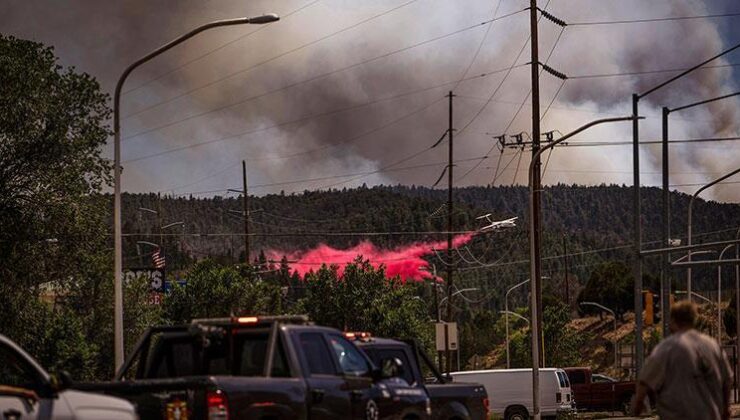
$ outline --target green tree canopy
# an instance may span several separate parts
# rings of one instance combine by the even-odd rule
[[[633,288],[633,276],[628,265],[620,261],[608,261],[598,265],[592,272],[584,288],[579,295],[578,302],[589,301],[595,302],[613,310],[620,318],[626,311],[634,309]],[[583,312],[594,312],[593,308],[583,308]],[[595,309],[596,313],[600,310]]]
[[[308,274],[305,279],[306,295],[299,303],[297,310],[308,314],[312,320],[321,325],[325,325],[348,331],[367,331],[377,336],[404,338],[414,338],[426,345],[431,344],[431,326],[427,303],[418,298],[414,285],[401,283],[397,278],[387,278],[383,267],[376,269],[366,260],[358,257],[352,264],[348,264],[340,277],[337,266],[322,266],[318,271]]]
[[[88,329],[82,323],[97,302],[93,292],[106,287],[102,282],[112,280],[108,247],[106,203],[98,193],[110,180],[110,163],[101,156],[101,149],[110,134],[107,123],[110,114],[107,96],[91,76],[62,68],[57,62],[52,49],[37,43],[0,35],[0,297],[4,305],[0,315],[0,331],[30,349],[54,348],[65,355],[53,356],[59,360],[78,360],[84,377],[89,373],[85,359],[91,353],[85,341]],[[71,299],[78,303],[73,312],[63,306],[55,316],[39,306],[39,297],[44,289],[49,290],[51,285],[57,296],[67,295],[73,290],[84,290],[92,295],[87,299]],[[44,328],[61,328],[62,333],[48,331]],[[52,353],[47,349],[43,354],[36,352],[37,357]]]

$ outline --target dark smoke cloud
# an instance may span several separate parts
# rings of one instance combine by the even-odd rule
[[[124,136],[189,117],[465,27],[490,17],[498,1],[480,0],[465,2],[465,8],[453,0],[419,0],[383,17],[249,71],[229,76],[236,70],[246,68],[406,2],[399,0],[372,1],[324,0],[311,4],[311,0],[253,0],[247,3],[235,0],[115,1],[74,0],[54,8],[39,0],[5,2],[0,8],[0,31],[54,45],[63,62],[95,75],[110,92],[120,71],[138,56],[194,26],[209,20],[274,11],[283,15],[309,4],[305,9],[267,28],[246,27],[209,31],[141,68],[126,84],[130,90],[224,44],[220,50],[125,95],[123,114],[128,116],[168,99],[177,99],[124,121]],[[461,78],[487,29],[482,27],[342,72],[124,141],[124,159],[262,128],[311,115],[341,109],[350,110],[125,165],[125,188],[136,191],[161,190],[179,192],[235,187],[239,182],[238,161],[248,158],[251,183],[257,184],[378,170],[433,143],[446,127],[445,87],[362,107],[363,103]],[[559,41],[549,64],[568,75],[641,71],[689,66],[728,46],[734,26],[713,20],[691,20],[678,22],[591,27],[568,27]],[[618,115],[629,113],[629,96],[665,79],[667,74],[567,81],[543,122],[543,128],[565,132],[603,114]],[[693,0],[622,0],[618,2],[552,1],[549,10],[569,22],[688,15],[731,10],[730,0],[708,6]],[[456,155],[463,158],[483,155],[493,144],[486,134],[504,131],[530,88],[527,68],[515,69],[480,116],[456,140]],[[625,171],[630,168],[629,150],[584,148],[554,152],[546,182],[629,183],[629,173],[563,173],[569,169]],[[731,68],[704,70],[645,100],[641,107],[647,115],[658,115],[661,105],[674,106],[736,90]],[[529,32],[526,13],[494,23],[467,75],[508,67],[523,45]],[[675,183],[702,183],[734,168],[732,144],[675,147],[672,166],[676,172],[700,172],[705,175],[676,174]],[[726,101],[685,113],[671,120],[673,138],[738,135],[737,101]],[[455,104],[455,126],[466,125],[503,78],[501,74],[459,84]],[[344,185],[397,182],[430,185],[437,177],[442,165],[409,171],[383,172]],[[591,131],[582,139],[629,139],[629,127],[613,126]],[[492,156],[460,184],[489,183],[496,156]],[[540,49],[544,58],[558,36],[558,26],[542,21]],[[322,187],[343,179],[257,189],[256,193]],[[438,147],[400,166],[445,161],[445,151]],[[542,79],[543,106],[547,106],[560,83],[546,74]],[[529,104],[509,126],[509,133],[530,129]],[[736,201],[740,199],[737,188],[719,187],[706,197]],[[659,134],[659,121],[652,117],[643,123],[644,139],[655,139]],[[496,183],[526,182],[523,169],[514,174],[514,164]],[[658,149],[646,148],[646,172],[660,165]],[[498,15],[521,9],[520,1],[501,0]],[[275,158],[315,149],[321,151],[290,159]],[[220,82],[178,98],[183,93],[221,78]],[[459,176],[472,166],[466,163],[456,169]],[[528,62],[528,47],[517,64]],[[388,123],[414,111],[418,112],[393,124]],[[358,138],[384,124],[389,127]],[[734,62],[732,56],[715,64]],[[660,178],[646,176],[648,184]]]

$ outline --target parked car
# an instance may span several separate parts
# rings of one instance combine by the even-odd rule
[[[391,360],[380,369],[361,351],[338,330],[314,325],[304,316],[276,316],[272,317],[248,317],[194,320],[190,325],[154,327],[145,333],[113,382],[78,384],[79,389],[103,391],[135,402],[142,418],[151,419],[314,419],[429,419],[432,404],[426,395],[394,378],[393,373],[398,370]]]
[[[620,381],[605,375],[592,373],[591,367],[572,367],[564,369],[569,378],[574,395],[576,401],[579,409],[592,410],[620,410],[628,414],[632,399],[636,391],[636,383],[633,381]]]
[[[66,374],[50,375],[29,355],[7,337],[0,335],[0,411],[3,419],[74,419],[90,420],[105,419],[117,419],[124,420],[137,419],[134,405],[123,399],[69,389],[70,379]]]
[[[388,364],[390,360],[397,359],[400,370],[397,375],[411,386],[425,393],[431,399],[432,407],[432,418],[436,420],[460,420],[487,419],[488,405],[488,399],[485,388],[481,384],[452,383],[445,380],[428,357],[413,340],[397,340],[373,337],[366,333],[347,333],[348,338],[354,339],[359,348],[363,350],[376,365]],[[434,380],[426,383],[422,372],[422,363],[433,374]]]
[[[521,369],[482,370],[454,372],[450,374],[455,382],[474,382],[482,384],[488,393],[489,401],[489,413],[500,416],[507,420],[528,420],[533,413],[532,369]],[[539,368],[540,378],[540,413],[545,418],[554,418],[560,413],[570,412],[574,410],[573,400],[570,385],[566,374],[562,369],[554,368]]]

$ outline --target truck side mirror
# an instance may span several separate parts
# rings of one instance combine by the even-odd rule
[[[71,388],[73,382],[69,373],[65,370],[62,370],[51,376],[51,384],[53,391],[58,392]]]

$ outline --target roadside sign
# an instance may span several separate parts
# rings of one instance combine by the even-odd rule
[[[437,351],[444,351],[451,350],[456,351],[458,348],[458,344],[457,323],[450,323],[440,322],[435,324],[435,342]]]
[[[126,283],[142,276],[149,280],[151,291],[162,292],[164,288],[165,272],[164,268],[131,268],[123,271],[123,278]]]

